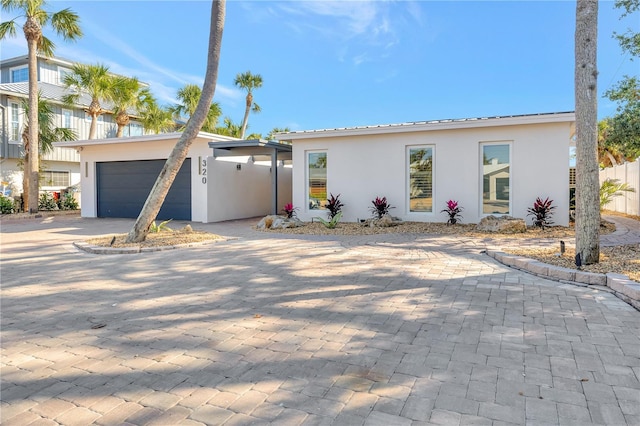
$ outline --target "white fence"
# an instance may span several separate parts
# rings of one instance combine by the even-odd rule
[[[624,192],[620,197],[614,197],[613,201],[606,205],[605,209],[627,214],[632,215],[640,215],[640,159],[632,163],[628,163],[604,169],[600,171],[600,183],[607,179],[618,179],[620,183],[628,183],[636,192]]]

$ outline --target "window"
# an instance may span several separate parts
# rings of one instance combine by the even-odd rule
[[[131,124],[128,124],[125,130],[125,136],[142,136],[143,134],[143,129],[141,124],[133,122],[129,123]]]
[[[327,197],[327,152],[309,152],[307,157],[308,161],[308,206],[310,210],[319,209],[323,209],[326,203]]]
[[[482,144],[481,147],[483,171],[482,172],[482,214],[510,214],[510,144]]]
[[[87,112],[85,112],[85,120],[89,122],[93,121],[91,115]],[[101,123],[104,121],[104,117],[103,114],[101,114],[97,116],[97,123]]]
[[[10,105],[10,135],[9,139],[11,143],[21,143],[20,126],[20,119],[21,111],[20,107],[18,103],[12,102]]]
[[[409,186],[408,190],[409,200],[409,212],[432,212],[433,190],[433,147],[408,147],[408,158]]]
[[[26,66],[24,67],[11,69],[10,74],[11,72],[11,82],[14,83],[20,82],[24,82],[28,81],[29,76],[28,73],[28,67]]]
[[[67,109],[62,109],[62,128],[66,128],[68,129],[72,128],[71,122],[72,118],[72,111]]]
[[[58,76],[59,80],[58,84],[63,85],[64,79],[66,75],[71,74],[71,70],[67,68],[58,67]]]
[[[44,171],[40,173],[41,179],[41,183],[43,186],[66,187],[70,186],[70,172],[66,171]]]

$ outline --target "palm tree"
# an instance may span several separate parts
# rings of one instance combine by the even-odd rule
[[[173,111],[169,108],[164,108],[158,105],[155,99],[151,98],[146,100],[145,104],[140,111],[140,118],[144,128],[149,131],[153,132],[156,134],[167,132],[174,131],[176,127],[176,123],[173,117]]]
[[[189,151],[189,147],[200,131],[208,116],[215,91],[218,74],[218,69],[225,14],[225,0],[213,1],[211,12],[211,20],[206,73],[201,97],[183,132],[163,167],[136,221],[127,236],[126,241],[132,243],[144,241],[160,209],[171,186]]]
[[[48,13],[44,8],[46,4],[45,0],[1,0],[2,9],[8,12],[15,10],[22,12],[25,19],[23,30],[28,45],[29,93],[29,110],[28,121],[32,124],[29,135],[29,141],[38,141],[38,110],[37,55],[41,54],[48,57],[52,57],[56,45],[42,34],[42,30],[47,24],[51,25],[55,32],[66,40],[75,40],[83,35],[79,25],[79,16],[67,8],[55,13]],[[26,198],[25,205],[30,213],[38,212],[39,178],[39,166],[38,143],[33,143],[27,166],[24,175],[24,180],[28,180],[29,193],[23,194]],[[16,25],[16,17],[12,20],[0,23],[0,40],[8,36],[13,37],[17,36]]]
[[[266,138],[268,140],[276,140],[276,134],[281,133],[286,133],[290,132],[290,128],[286,127],[282,128],[274,127],[268,134]]]
[[[109,74],[107,66],[100,64],[93,65],[79,64],[75,64],[72,68],[70,73],[66,74],[63,79],[63,83],[67,89],[73,89],[72,93],[64,95],[62,99],[65,104],[70,105],[77,104],[81,94],[86,91],[92,99],[87,111],[91,118],[91,122],[89,135],[89,139],[96,139],[97,133],[97,117],[105,112],[102,108],[101,101],[113,101],[115,93],[114,87],[114,77]]]
[[[192,116],[202,95],[202,89],[196,85],[192,84],[188,84],[177,91],[177,98],[182,102],[173,106],[174,117],[179,120],[187,116],[187,118]],[[203,131],[211,133],[214,133],[219,118],[222,113],[220,105],[216,102],[212,102],[209,109],[205,122],[202,127]],[[182,126],[180,130],[183,130],[185,126]]]
[[[223,121],[224,125],[219,127],[215,128],[213,133],[220,135],[230,136],[233,137],[240,138],[241,132],[241,125],[233,122],[230,117],[225,117]]]
[[[53,142],[64,141],[72,141],[77,139],[77,135],[72,129],[66,128],[60,128],[55,125],[56,119],[56,114],[52,106],[46,100],[42,99],[39,92],[37,97],[38,105],[37,113],[38,119],[38,139],[39,149],[35,151],[39,156],[45,155],[53,151]],[[24,127],[22,135],[24,150],[23,164],[28,164],[30,160],[31,149],[30,128],[29,121],[27,121]],[[26,179],[23,179],[23,194],[28,194],[30,182]],[[28,101],[24,101],[22,106],[28,118],[29,108]],[[40,158],[37,163],[40,164]]]
[[[141,85],[137,78],[124,77],[119,76],[113,78],[113,98],[115,121],[117,125],[117,130],[116,137],[122,137],[124,132],[124,128],[130,123],[130,115],[129,110],[134,109],[138,112],[152,99],[152,94],[148,88]]]
[[[250,109],[251,110],[256,113],[260,112],[261,108],[257,104],[253,102],[253,90],[262,87],[263,81],[261,75],[257,74],[253,75],[250,71],[245,72],[237,75],[234,81],[235,85],[243,89],[247,92],[246,99],[246,106],[241,129],[240,138],[244,138],[247,126]]]
[[[600,245],[599,238],[600,219],[599,198],[599,176],[597,152],[597,28],[598,0],[577,0],[576,7],[575,54],[575,96],[576,130],[576,214],[575,229],[576,251],[576,264],[593,264],[599,262]]]

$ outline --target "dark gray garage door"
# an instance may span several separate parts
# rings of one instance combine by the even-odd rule
[[[96,164],[97,194],[97,207],[98,217],[137,218],[152,187],[166,160],[147,160],[145,161],[130,161],[104,162]],[[157,217],[160,220],[174,219],[179,220],[191,220],[191,160],[186,158],[167,196]]]

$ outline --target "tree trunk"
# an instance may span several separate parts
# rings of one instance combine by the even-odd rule
[[[188,153],[189,148],[205,121],[214,95],[218,73],[218,69],[225,16],[225,0],[221,0],[212,2],[207,68],[201,96],[194,112],[187,123],[186,127],[171,153],[159,175],[136,221],[127,236],[126,241],[132,243],[144,241],[152,223],[155,219],[174,180]]]
[[[240,139],[244,139],[248,123],[248,119],[251,107],[253,103],[253,97],[251,93],[252,92],[249,92],[246,97],[246,107],[243,119],[241,130]]]
[[[29,154],[24,167],[24,179],[28,179],[27,188],[28,186],[27,202],[24,206],[25,211],[32,213],[38,213],[39,189],[39,144],[38,131],[39,127],[38,118],[38,97],[37,48],[39,40],[41,36],[41,28],[38,22],[30,16],[25,23],[23,29],[28,47],[28,80],[29,90],[28,101],[29,105],[28,118]]]
[[[577,0],[576,11],[575,54],[575,88],[576,140],[576,220],[575,224],[576,252],[582,264],[591,264],[599,262],[599,231],[600,221],[599,198],[599,178],[597,146],[597,24],[598,4],[597,0]]]

